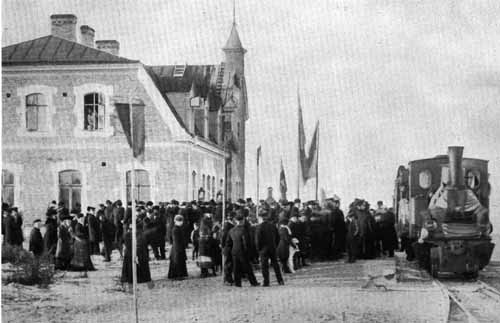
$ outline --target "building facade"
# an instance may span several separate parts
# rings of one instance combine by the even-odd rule
[[[81,26],[79,36],[76,32],[77,18],[73,15],[51,15],[52,30],[51,35],[2,48],[2,126],[2,200],[23,210],[26,217],[41,217],[51,200],[65,201],[67,207],[95,205],[109,199],[154,201],[206,199],[215,199],[225,191],[228,198],[236,199],[244,196],[244,125],[248,117],[243,65],[244,52],[235,27],[224,50],[226,54],[225,61],[218,65],[194,66],[145,66],[142,62],[119,57],[119,43],[114,40],[94,41],[95,30],[88,26]],[[146,139],[144,162],[133,161],[132,153],[116,112],[129,107],[144,109]],[[130,181],[132,169],[136,174],[133,188]]]

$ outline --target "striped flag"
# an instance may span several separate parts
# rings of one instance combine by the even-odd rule
[[[318,148],[319,125],[319,122],[317,122],[315,129],[309,148],[308,156],[303,165],[303,177],[305,181],[311,178],[316,177],[317,173],[318,153],[319,146]]]
[[[261,164],[260,163],[261,153],[261,147],[260,145],[257,149],[257,165]]]
[[[121,104],[117,105],[116,111],[129,145],[132,149],[133,153],[133,157],[142,162],[144,161],[145,141],[145,127],[144,104]],[[132,107],[132,113],[130,113],[130,107]]]

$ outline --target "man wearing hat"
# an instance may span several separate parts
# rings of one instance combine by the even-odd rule
[[[95,208],[91,206],[87,207],[86,223],[88,227],[89,237],[89,241],[90,255],[99,255],[100,230],[100,224],[94,213],[95,212]]]
[[[245,221],[242,210],[238,210],[235,218],[236,222],[236,226],[230,230],[227,241],[227,245],[231,247],[231,253],[233,261],[234,286],[241,287],[242,276],[245,274],[252,286],[258,286],[259,284],[256,279],[250,262],[250,254],[251,250],[249,249],[250,243],[250,238],[247,231],[244,226]]]
[[[332,236],[333,245],[332,250],[334,259],[338,259],[342,257],[342,253],[343,253],[345,249],[346,227],[344,215],[340,207],[340,199],[337,195],[333,195],[333,197],[329,199],[329,207],[332,213],[333,225],[333,238]]]
[[[263,284],[264,287],[269,286],[269,263],[270,261],[279,285],[284,285],[282,274],[278,263],[276,251],[277,245],[279,241],[279,235],[276,226],[269,222],[268,216],[264,213],[262,218],[262,222],[257,226],[256,233],[256,247],[259,254],[262,274],[264,279]]]
[[[22,217],[18,212],[18,207],[11,207],[9,210],[8,215],[5,219],[5,242],[12,245],[21,247],[24,240],[23,235],[22,226],[23,222]]]
[[[104,262],[111,262],[111,255],[113,248],[113,243],[115,236],[115,229],[112,210],[113,208],[111,200],[107,200],[106,205],[98,212],[99,216],[99,220],[101,221],[101,229],[103,245]]]
[[[29,251],[33,252],[34,256],[37,257],[41,256],[43,253],[44,247],[44,243],[41,232],[40,231],[41,224],[42,224],[40,219],[36,219],[33,223],[33,229],[31,230],[29,244]]]
[[[43,238],[44,240],[44,249],[47,254],[50,255],[52,262],[56,251],[58,237],[57,236],[57,222],[55,209],[48,208],[46,215],[45,228],[45,233]],[[55,200],[54,203],[55,205]]]
[[[123,258],[123,243],[124,227],[125,213],[125,209],[122,204],[122,200],[118,200],[114,202],[113,215],[113,220],[115,228],[115,232],[114,243],[115,246],[118,250],[120,254],[120,258]]]
[[[223,250],[224,262],[224,283],[230,285],[234,284],[233,273],[233,262],[231,250],[231,246],[227,242],[229,235],[230,230],[234,227],[233,218],[233,212],[228,212],[226,216],[226,221],[225,219],[221,237],[221,245]]]

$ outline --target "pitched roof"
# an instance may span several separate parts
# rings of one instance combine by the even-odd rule
[[[212,65],[187,65],[182,76],[174,76],[175,65],[163,65],[159,66],[147,66],[148,71],[156,76],[162,92],[190,92],[193,86],[198,96],[206,97],[209,89],[212,76],[215,75],[216,66]]]
[[[33,65],[56,64],[88,64],[105,63],[109,64],[124,63],[137,63],[137,60],[131,60],[118,56],[75,42],[51,35],[39,38],[12,45],[2,48],[2,65]]]
[[[243,49],[243,47],[238,33],[236,28],[236,24],[234,23],[233,23],[229,38],[228,39],[225,46],[224,45],[223,49]]]

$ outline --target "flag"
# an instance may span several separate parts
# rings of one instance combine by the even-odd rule
[[[257,165],[261,164],[260,163],[261,151],[261,147],[260,145],[257,149]]]
[[[121,124],[129,145],[132,149],[133,153],[133,157],[137,159],[141,162],[145,161],[144,160],[145,142],[145,127],[144,104],[132,104],[132,122],[131,124],[130,104],[117,104],[116,107],[118,118]],[[131,125],[133,129],[133,135],[131,132]]]
[[[302,111],[300,96],[299,92],[297,93],[298,99],[298,153],[300,165],[298,168],[301,173],[304,174],[304,165],[306,159],[305,148],[305,134],[303,122]]]
[[[280,183],[279,188],[280,186],[281,199],[286,200],[287,185],[286,180],[285,173],[282,161],[281,162],[281,166],[280,179]]]
[[[319,150],[318,144],[319,126],[319,122],[317,122],[313,136],[310,144],[307,158],[303,166],[303,177],[305,182],[310,178],[316,177],[317,173],[318,158],[318,148]]]

